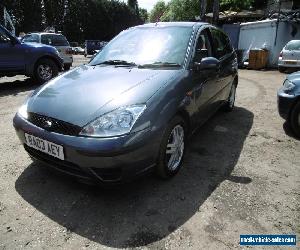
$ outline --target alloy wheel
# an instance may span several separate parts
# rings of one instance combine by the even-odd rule
[[[37,70],[40,77],[41,78],[45,81],[47,81],[51,79],[53,74],[52,68],[49,65],[45,64],[41,64],[43,65],[39,65]]]
[[[174,127],[169,137],[167,146],[166,155],[167,166],[169,170],[174,171],[180,166],[181,161],[183,157],[185,144],[184,140],[185,138],[184,128],[180,125],[176,125],[178,126]]]

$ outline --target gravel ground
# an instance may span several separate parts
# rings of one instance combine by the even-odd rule
[[[153,249],[228,249],[239,248],[239,234],[295,234],[300,235],[300,141],[292,137],[287,127],[277,113],[276,100],[276,91],[282,83],[285,75],[274,71],[253,71],[241,70],[236,109],[231,113],[218,113],[200,129],[190,142],[183,168],[179,175],[169,181],[162,181],[150,176],[119,188],[109,189],[90,187],[56,175],[32,163],[17,139],[12,126],[12,117],[31,90],[38,87],[23,77],[5,78],[0,79],[0,244],[0,249],[86,249],[128,248]],[[76,65],[87,61],[81,56],[75,56]]]

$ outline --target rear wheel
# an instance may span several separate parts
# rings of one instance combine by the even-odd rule
[[[50,59],[43,59],[39,60],[35,68],[34,77],[39,83],[43,83],[48,81],[54,77],[58,75],[58,67],[54,61]]]
[[[184,120],[180,116],[176,116],[171,120],[166,129],[162,139],[156,171],[159,177],[167,179],[172,177],[177,174],[181,167],[184,155],[185,149],[186,128]]]
[[[229,112],[230,112],[234,109],[236,97],[236,91],[237,85],[235,81],[232,85],[229,96],[226,102],[225,103],[224,107],[224,111]]]
[[[65,72],[66,71],[70,70],[70,69],[72,65],[73,64],[65,64],[64,67]]]
[[[300,138],[300,101],[298,101],[298,102],[291,112],[290,121],[291,128],[294,134],[299,138]]]

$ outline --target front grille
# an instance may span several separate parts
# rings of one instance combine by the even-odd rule
[[[33,113],[29,113],[28,120],[30,122],[38,127],[42,128],[50,132],[54,132],[59,134],[75,136],[79,134],[81,130],[81,127],[72,124],[59,120],[45,116],[39,114]]]

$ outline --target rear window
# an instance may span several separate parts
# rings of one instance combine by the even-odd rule
[[[300,41],[292,41],[288,43],[285,48],[287,50],[300,50]]]
[[[41,42],[44,44],[54,46],[69,46],[69,42],[67,40],[63,35],[48,34],[46,35],[42,35],[41,38]]]

